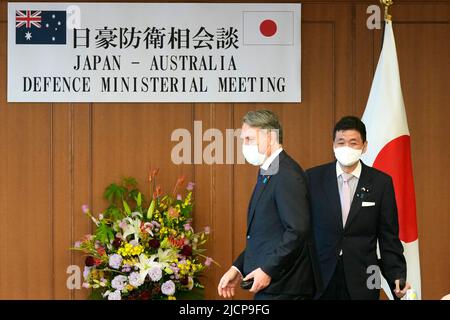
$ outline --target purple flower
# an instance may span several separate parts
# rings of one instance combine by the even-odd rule
[[[130,265],[126,264],[124,266],[123,264],[122,271],[123,272],[130,272],[131,270],[131,269]]]
[[[157,228],[160,228],[161,225],[157,222],[155,221],[150,222]]]
[[[149,275],[151,280],[155,282],[159,281],[162,277],[162,271],[159,267],[155,266],[151,268],[150,269],[148,272]]]
[[[193,182],[189,182],[187,185],[186,189],[189,191],[192,191],[194,187],[195,183]]]
[[[207,225],[204,229],[205,234],[209,235],[210,233],[210,227],[208,226]]]
[[[171,280],[167,280],[169,281],[164,282],[161,287],[161,292],[165,295],[170,296],[174,294],[175,292],[175,283]]]
[[[74,245],[75,248],[80,248],[81,246],[81,241],[76,241]]]
[[[176,276],[177,275],[180,269],[178,267],[174,266],[170,266],[170,268],[173,272]]]
[[[82,209],[83,213],[87,214],[89,212],[89,208],[87,204],[83,204],[82,207]]]
[[[205,266],[209,267],[211,264],[213,260],[212,258],[208,257],[207,257],[204,263],[205,265]]]
[[[187,222],[184,226],[185,231],[189,231],[193,230],[192,226],[188,223]]]
[[[109,266],[115,269],[119,269],[120,266],[122,262],[122,257],[118,254],[114,254],[109,257]]]
[[[122,275],[118,275],[111,281],[111,285],[114,289],[118,290],[122,290],[124,289],[126,285],[127,277]]]
[[[121,300],[121,294],[119,290],[116,290],[116,291],[109,293],[108,298],[108,300]]]
[[[124,220],[123,220],[119,223],[119,227],[122,229],[125,229],[127,226],[128,225],[126,221]]]
[[[136,288],[143,284],[144,280],[141,278],[139,273],[137,272],[132,272],[129,276],[128,281],[129,279],[129,284]]]
[[[85,266],[83,272],[83,276],[84,280],[87,280],[91,270],[91,267]]]
[[[182,198],[181,194],[178,194],[177,196],[177,200],[182,200]]]

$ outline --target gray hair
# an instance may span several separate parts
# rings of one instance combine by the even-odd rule
[[[281,144],[283,140],[282,128],[277,115],[273,112],[269,110],[258,110],[254,111],[250,111],[242,117],[242,122],[250,126],[255,128],[268,129],[272,129],[276,130],[279,142]]]

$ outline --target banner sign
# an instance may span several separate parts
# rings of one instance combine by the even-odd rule
[[[8,102],[301,102],[301,68],[300,36],[301,4],[244,4],[220,3],[214,4],[184,3],[33,3],[8,2]]]

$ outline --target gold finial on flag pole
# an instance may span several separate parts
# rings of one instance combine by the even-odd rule
[[[390,6],[393,5],[393,0],[380,0],[380,2],[383,6],[384,4],[385,11],[384,15],[384,19],[387,21],[391,21],[392,17],[388,12]]]

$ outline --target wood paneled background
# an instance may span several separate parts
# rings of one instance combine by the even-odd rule
[[[67,249],[78,239],[93,228],[79,207],[88,202],[96,214],[105,208],[102,193],[106,185],[126,175],[136,177],[143,188],[149,166],[161,168],[159,182],[168,190],[182,173],[196,183],[195,223],[197,228],[209,225],[212,230],[207,253],[218,261],[222,267],[212,266],[205,279],[207,298],[216,299],[217,282],[243,247],[246,221],[246,208],[254,184],[255,169],[249,165],[173,165],[169,157],[175,143],[169,139],[173,130],[179,128],[193,129],[193,120],[202,120],[204,130],[211,128],[225,129],[240,127],[240,119],[247,110],[267,107],[279,113],[285,132],[285,148],[305,169],[333,159],[331,150],[332,128],[337,119],[346,114],[362,115],[381,47],[381,30],[366,29],[367,6],[379,1],[302,1],[302,104],[45,104],[7,103],[7,2],[2,0],[0,7],[0,299],[82,299],[87,296],[85,290],[67,290],[66,285],[66,268],[72,264],[83,265],[80,255]],[[427,299],[439,299],[450,291],[450,151],[445,140],[450,136],[450,62],[450,1],[396,1],[392,10],[403,91],[412,140],[412,154],[417,201],[423,296]],[[240,291],[236,298],[246,299],[252,296]]]

